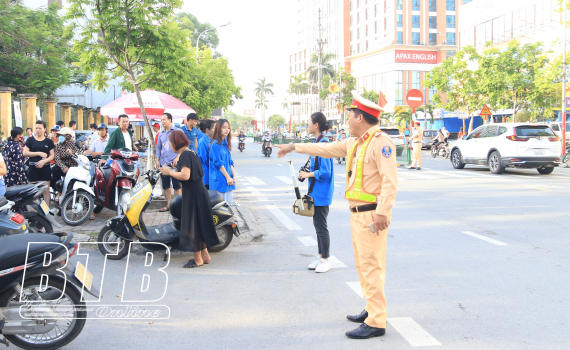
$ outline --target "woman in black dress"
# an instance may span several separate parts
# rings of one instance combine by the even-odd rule
[[[194,258],[184,265],[184,268],[198,267],[209,263],[211,258],[206,249],[220,244],[213,220],[210,201],[208,192],[202,180],[203,172],[200,160],[196,153],[188,148],[189,141],[182,130],[174,129],[169,136],[171,148],[178,154],[174,161],[176,165],[176,171],[166,166],[160,168],[162,175],[174,177],[182,183],[182,209],[179,250],[194,252]]]
[[[26,141],[23,153],[24,157],[29,157],[29,170],[28,179],[30,182],[43,181],[47,187],[44,193],[44,199],[48,206],[50,205],[50,194],[49,189],[51,178],[51,172],[50,163],[54,158],[54,150],[55,146],[51,139],[45,137],[47,125],[44,121],[38,120],[35,125],[36,135],[29,138]]]
[[[24,138],[24,130],[19,127],[14,127],[11,131],[11,136],[8,140],[3,150],[3,157],[6,164],[7,174],[4,179],[7,188],[13,186],[27,184],[28,182],[24,169],[23,148],[22,150],[21,142]]]

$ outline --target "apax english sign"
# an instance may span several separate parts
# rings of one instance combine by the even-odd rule
[[[416,63],[437,64],[437,51],[422,51],[400,50],[395,50],[395,63]]]

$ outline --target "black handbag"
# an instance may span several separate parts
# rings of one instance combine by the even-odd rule
[[[311,194],[313,191],[316,180],[315,178],[312,178],[313,181],[309,180],[310,183],[308,193],[300,199],[303,203],[303,210],[300,210],[298,200],[296,200],[293,206],[293,212],[298,215],[312,217],[315,213],[315,209],[314,200]],[[319,157],[315,157],[315,166],[314,171],[319,170]],[[310,158],[307,164],[309,164],[308,171],[310,171]]]

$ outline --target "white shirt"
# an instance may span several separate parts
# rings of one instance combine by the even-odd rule
[[[88,145],[92,146],[91,145],[95,142],[95,140],[99,138],[99,135],[97,131],[96,131],[91,134],[91,135],[87,137],[88,141]]]
[[[129,133],[128,131],[126,132],[122,132],[123,134],[124,139],[125,143],[125,148],[132,150],[132,141]],[[128,146],[131,145],[131,147]]]
[[[448,138],[449,134],[449,131],[447,130],[442,130],[442,134],[443,133],[445,138]]]
[[[105,149],[107,145],[109,138],[108,134],[106,138],[103,142],[100,137],[97,137],[91,144],[89,149],[91,152],[95,152],[99,153],[100,152],[104,152]]]

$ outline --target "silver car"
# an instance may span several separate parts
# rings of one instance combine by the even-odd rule
[[[386,133],[391,137],[393,141],[396,146],[400,146],[404,144],[404,141],[403,136],[400,132],[398,128],[391,128],[384,127],[380,128],[380,130]]]
[[[433,142],[433,140],[438,134],[438,130],[428,129],[423,131],[423,135],[422,148],[429,149],[431,149],[431,146]]]

